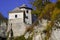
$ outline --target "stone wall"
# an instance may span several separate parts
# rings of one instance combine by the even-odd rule
[[[14,37],[23,35],[25,33],[26,29],[25,25],[21,19],[11,19],[10,21],[9,19],[8,30],[9,32],[12,26],[13,34]],[[11,26],[11,24],[12,24],[12,25]]]

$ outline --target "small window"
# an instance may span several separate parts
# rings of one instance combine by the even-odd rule
[[[28,9],[26,12],[28,13]]]
[[[15,15],[15,18],[17,18],[17,15]]]

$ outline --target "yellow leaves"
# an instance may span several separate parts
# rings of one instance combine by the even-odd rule
[[[54,22],[57,18],[57,17],[60,13],[60,9],[59,9],[55,7],[53,11],[50,13],[52,13],[51,18],[51,22],[49,23],[48,24],[46,29],[47,31],[45,40],[48,40],[49,39],[49,35],[51,35],[50,32],[54,24]]]
[[[60,1],[60,0],[57,0],[59,1]]]
[[[48,40],[49,39],[49,37],[51,34],[50,34],[50,31],[51,31],[52,27],[53,27],[54,23],[55,20],[57,19],[57,17],[60,14],[60,9],[57,8],[57,4],[56,3],[54,4],[53,3],[48,3],[44,5],[44,7],[43,6],[39,7],[39,5],[38,4],[40,4],[41,0],[40,1],[39,0],[36,0],[36,2],[34,4],[37,9],[34,11],[36,14],[41,15],[38,17],[38,19],[42,19],[43,17],[47,17],[50,18],[51,20],[50,20],[52,22],[48,23],[47,27],[46,27],[47,33],[46,33],[46,40]],[[60,0],[57,1],[60,1]],[[42,8],[40,9],[40,8]],[[41,10],[42,9],[42,11]],[[42,4],[42,3],[41,4]],[[39,9],[40,9],[40,10]],[[36,24],[36,23],[35,24]]]
[[[40,14],[40,18],[44,17],[42,16],[49,18],[49,20],[52,13],[53,9],[54,11],[55,5],[56,4],[52,4],[50,3],[48,4],[47,4],[41,12]]]
[[[56,18],[59,13],[60,15],[60,10],[56,8],[55,9],[52,13],[51,19],[53,22]]]
[[[52,3],[48,4],[45,6],[44,12],[45,11],[46,12],[54,8],[55,6],[55,4],[50,4]]]
[[[42,3],[42,0],[35,0],[33,4],[35,7],[39,7]]]

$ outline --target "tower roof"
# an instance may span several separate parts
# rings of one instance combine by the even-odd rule
[[[16,8],[9,12],[10,13],[14,13],[23,12],[22,9],[21,11],[19,7],[16,7]]]
[[[25,4],[24,4],[18,8],[22,9],[20,8],[31,9],[32,11],[32,8],[30,8]]]
[[[23,4],[23,5],[19,7],[27,7],[27,5]]]
[[[20,12],[24,12],[21,10],[23,8],[32,10],[32,8],[26,7],[28,6],[24,4],[22,6],[18,7],[17,7],[13,10],[8,13],[11,13]]]

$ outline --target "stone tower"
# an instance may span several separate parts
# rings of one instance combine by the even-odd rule
[[[16,36],[20,36],[24,34],[26,29],[26,25],[25,24],[28,24],[29,25],[32,24],[32,15],[31,15],[31,11],[32,9],[26,6],[24,3],[22,6],[18,7],[13,10],[11,12],[9,12],[9,18],[8,18],[8,31],[10,31],[11,29],[12,28],[13,31],[13,35],[15,38]],[[11,25],[12,24],[12,25]],[[12,26],[12,27],[11,27]]]

